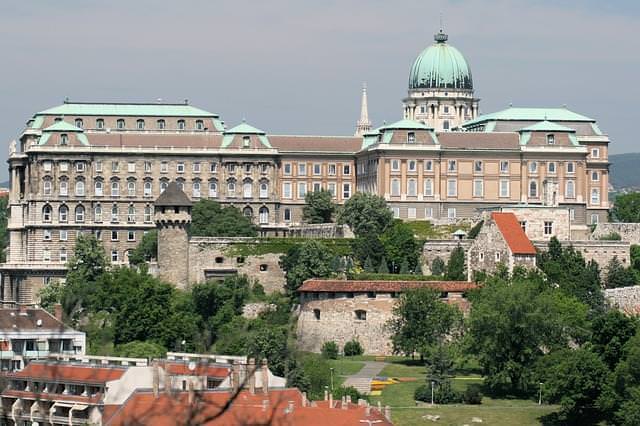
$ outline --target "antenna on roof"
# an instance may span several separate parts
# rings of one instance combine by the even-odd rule
[[[439,19],[440,25],[439,24],[440,29],[440,32],[443,32],[443,14],[441,10]]]
[[[64,103],[67,104],[65,103],[69,103],[69,98],[67,95],[64,99]]]
[[[187,105],[189,104],[189,101],[186,97],[184,100],[184,104]]]
[[[513,105],[513,103],[511,102],[509,102],[509,107],[512,107]]]

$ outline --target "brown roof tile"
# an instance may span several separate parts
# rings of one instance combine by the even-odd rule
[[[44,309],[18,309],[2,308],[0,311],[0,329],[8,332],[12,331],[32,331],[41,330],[72,331],[67,327]],[[40,325],[37,324],[40,319]]]
[[[178,186],[177,182],[174,181],[169,183],[167,187],[156,200],[154,204],[157,207],[182,207],[180,206],[188,207],[193,205],[192,201],[189,198]]]
[[[217,134],[205,133],[157,133],[113,132],[109,133],[103,132],[98,133],[86,133],[91,146],[126,147],[137,147],[150,148],[154,147],[199,148],[219,148],[222,140],[222,136]]]
[[[492,218],[497,225],[500,231],[508,245],[512,253],[516,255],[536,255],[536,249],[527,236],[520,225],[514,213],[492,212]]]
[[[285,152],[329,152],[354,153],[361,149],[362,137],[339,136],[310,136],[288,135],[268,135],[268,139],[273,147]]]
[[[309,279],[297,290],[300,292],[400,292],[412,289],[425,287],[435,289],[439,291],[461,292],[477,288],[477,284],[473,282],[459,281],[386,281],[364,280],[335,280]]]
[[[519,149],[519,135],[516,133],[506,133],[462,132],[443,132],[437,134],[438,140],[443,148],[468,149]]]

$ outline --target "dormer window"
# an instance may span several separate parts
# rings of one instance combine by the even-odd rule
[[[200,130],[198,131],[204,130],[204,122],[201,120],[196,120],[195,126],[196,130]]]
[[[415,133],[413,132],[408,132],[407,137],[407,143],[409,144],[413,144],[416,142]]]
[[[116,123],[117,130],[118,129],[125,129],[125,120],[123,119],[118,119]]]
[[[178,130],[185,130],[186,127],[185,120],[178,120],[177,124]]]
[[[243,148],[250,148],[250,137],[248,136],[244,136],[243,139]]]
[[[66,134],[61,134],[60,137],[60,145],[68,145],[68,140],[69,142],[68,135]]]
[[[448,120],[444,120],[443,123],[443,130],[448,131],[450,129],[450,125]]]
[[[137,130],[144,130],[145,126],[145,124],[144,120],[140,119],[139,118],[136,122],[136,126]]]
[[[555,143],[555,139],[554,134],[548,134],[547,137],[547,144],[550,145],[554,145]]]
[[[157,120],[157,129],[162,130],[164,130],[166,126],[166,123],[164,119],[159,119],[161,120]]]
[[[99,131],[100,130],[104,129],[104,120],[102,119],[97,119],[96,122],[96,127]]]
[[[75,126],[79,128],[83,128],[83,120],[81,118],[77,118],[76,120],[75,118]]]

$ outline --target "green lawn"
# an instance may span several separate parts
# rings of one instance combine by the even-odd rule
[[[360,361],[355,361],[348,358],[341,357],[336,360],[328,360],[329,365],[334,368],[334,373],[339,376],[346,376],[354,374],[361,370],[364,366],[364,362]]]
[[[393,377],[414,377],[419,379],[414,382],[399,383],[385,387],[381,396],[377,397],[371,397],[371,402],[375,405],[379,400],[383,405],[389,405],[392,409],[392,421],[397,425],[432,424],[430,420],[423,418],[427,414],[440,416],[440,420],[432,423],[440,425],[451,425],[474,424],[471,420],[475,417],[482,419],[482,424],[489,425],[541,425],[540,417],[551,413],[558,409],[558,406],[543,405],[539,406],[535,401],[512,399],[495,399],[485,396],[481,405],[444,405],[432,407],[426,404],[417,405],[413,398],[415,389],[425,383],[425,367],[407,361],[403,362],[396,360],[382,371],[381,375]],[[471,374],[452,378],[452,385],[455,390],[463,391],[471,383],[482,383],[483,378],[476,374]]]

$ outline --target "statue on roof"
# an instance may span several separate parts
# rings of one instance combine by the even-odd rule
[[[17,143],[15,139],[11,141],[9,145],[9,154],[12,155],[16,153],[17,149]]]

